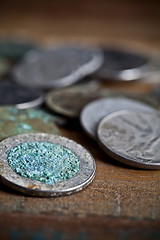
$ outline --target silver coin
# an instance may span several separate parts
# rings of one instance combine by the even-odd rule
[[[3,106],[15,106],[19,109],[24,109],[36,107],[42,104],[44,100],[43,94],[40,91],[22,86],[17,84],[6,81],[0,83],[0,105]]]
[[[103,54],[104,52],[104,62],[97,74],[101,78],[109,80],[113,80],[126,81],[137,80],[148,77],[149,75],[155,71],[154,60],[154,58],[147,56],[121,49],[113,49],[105,48]]]
[[[114,98],[105,98],[97,100],[94,101],[86,105],[83,109],[80,116],[80,121],[83,128],[88,135],[94,139],[96,139],[96,132],[97,126],[101,119],[105,116],[113,112],[126,109],[146,111],[155,113],[156,111],[155,109],[147,105],[137,101],[129,99],[116,97]]]
[[[102,119],[98,126],[97,133],[100,145],[109,155],[119,161],[134,167],[150,169],[160,169],[160,116],[157,114],[152,114],[145,112],[131,111],[125,110],[127,111],[122,111],[113,113],[109,115]]]
[[[90,153],[84,148],[79,144],[75,142],[64,137],[60,137],[60,136],[42,133],[38,133],[32,134],[25,134],[19,135],[6,139],[0,143],[0,156],[1,154],[0,163],[0,179],[3,183],[16,190],[31,196],[50,197],[56,196],[67,195],[77,192],[83,189],[91,183],[95,175],[96,167],[95,161]],[[30,144],[33,142],[38,142],[39,144],[44,142],[48,144],[56,144],[57,146],[65,148],[71,151],[79,160],[79,171],[75,175],[70,178],[66,180],[57,182],[53,185],[47,184],[43,182],[39,181],[32,180],[27,177],[21,176],[15,172],[9,164],[8,159],[8,152],[18,146],[24,143]],[[16,163],[17,156],[16,154],[14,161]],[[58,161],[61,161],[61,156]],[[58,169],[61,171],[61,168]],[[34,173],[37,174],[37,172]]]
[[[84,77],[93,73],[102,65],[103,61],[103,56],[100,50],[96,49],[85,48],[79,47],[67,47],[63,46],[65,47],[61,47],[49,50],[39,51],[31,51],[19,65],[17,65],[13,71],[13,75],[16,81],[22,84],[38,88],[45,88],[45,89],[53,87],[54,88],[68,86],[84,78]]]

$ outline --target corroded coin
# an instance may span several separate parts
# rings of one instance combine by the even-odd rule
[[[139,110],[144,111],[151,112],[155,113],[157,111],[155,109],[147,105],[137,101],[125,98],[120,98],[117,97],[113,98],[105,98],[97,100],[94,101],[86,105],[83,109],[80,116],[80,121],[83,128],[87,134],[91,137],[95,139],[96,137],[96,129],[99,122],[103,117],[111,113],[116,111],[128,109],[135,110]]]
[[[42,132],[46,133],[59,134],[59,131],[57,127],[54,122],[54,117],[53,119],[52,115],[48,114],[41,110],[34,109],[30,109],[20,110],[14,107],[0,107],[0,140],[2,140],[8,137],[20,134],[36,132]]]
[[[109,155],[119,161],[132,166],[141,168],[154,169],[160,169],[160,115],[156,114],[144,112],[132,111],[127,110],[113,113],[109,115],[102,119],[98,126],[97,133],[100,145]]]
[[[16,66],[13,71],[13,75],[16,81],[20,83],[25,85],[30,86],[37,88],[43,88],[47,89],[52,87],[55,88],[68,86],[84,78],[84,77],[93,73],[102,65],[103,60],[103,56],[100,50],[80,47],[75,47],[63,46],[48,50],[36,51],[30,52],[21,63]]]
[[[10,60],[18,60],[24,56],[28,51],[35,49],[37,49],[37,46],[36,48],[35,44],[25,41],[16,39],[11,40],[7,39],[1,39],[0,42],[0,56],[2,56]]]
[[[14,106],[15,106],[20,109],[25,109],[29,108],[36,107],[42,104],[43,100],[44,100],[43,95],[40,91],[22,86],[8,81],[6,83],[5,81],[0,83],[0,105],[7,106],[7,105]]]
[[[155,60],[150,57],[129,51],[121,49],[105,48],[103,54],[104,52],[104,62],[101,68],[98,72],[98,76],[104,79],[127,81],[135,80],[147,77],[154,69],[154,61]]]
[[[92,156],[85,148],[73,141],[66,138],[50,134],[37,133],[35,134],[23,134],[12,137],[5,140],[0,143],[0,179],[3,183],[16,190],[31,196],[50,197],[72,194],[81,190],[90,184],[95,176],[96,166],[95,162]]]

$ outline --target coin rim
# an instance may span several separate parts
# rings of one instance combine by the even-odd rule
[[[158,163],[142,163],[137,160],[137,161],[131,157],[123,156],[123,154],[119,153],[115,150],[110,147],[109,147],[102,141],[101,137],[101,133],[100,133],[102,125],[106,121],[124,114],[129,113],[142,113],[146,115],[155,116],[160,117],[160,114],[159,116],[158,112],[153,114],[147,112],[143,112],[139,110],[121,110],[112,113],[104,117],[99,123],[97,129],[97,133],[96,137],[99,145],[109,156],[120,162],[133,167],[144,169],[151,169],[149,170],[156,169],[160,169],[160,162]]]
[[[95,176],[96,168],[96,164],[94,159],[90,152],[83,147],[79,144],[65,137],[50,134],[40,133],[31,133],[27,134],[24,134],[11,137],[4,140],[0,143],[0,156],[1,154],[0,163],[0,179],[3,183],[16,190],[23,193],[31,196],[48,197],[53,197],[57,196],[68,195],[79,191],[88,186],[93,180]],[[58,182],[54,185],[50,185],[22,177],[14,172],[8,164],[7,156],[6,152],[12,148],[24,142],[30,142],[33,141],[38,141],[40,142],[45,141],[63,146],[69,149],[79,158],[80,162],[80,170],[76,175],[69,179],[65,181]],[[36,186],[34,189],[27,186]]]

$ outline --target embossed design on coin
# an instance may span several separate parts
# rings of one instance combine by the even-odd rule
[[[111,113],[116,111],[128,109],[135,110],[139,110],[144,111],[151,112],[155,113],[157,111],[155,109],[147,105],[137,101],[129,99],[123,98],[118,98],[114,97],[116,98],[107,98],[96,100],[92,102],[85,106],[81,113],[80,118],[81,124],[83,128],[88,135],[94,139],[96,138],[96,132],[97,126],[100,120],[105,116]]]
[[[95,175],[96,165],[92,155],[83,147],[75,142],[64,137],[49,134],[39,133],[34,134],[27,134],[19,135],[6,139],[0,143],[0,156],[1,154],[0,163],[1,167],[0,172],[0,180],[5,184],[19,191],[28,195],[44,197],[49,197],[67,195],[77,192],[85,188],[92,182]],[[44,163],[46,167],[40,166]],[[52,154],[53,148],[54,150],[54,154]],[[35,145],[38,147],[33,147]]]
[[[107,116],[100,122],[97,130],[97,134],[99,141],[101,147],[112,157],[119,161],[134,167],[152,169],[160,169],[160,116],[157,114],[152,114],[145,112],[131,111],[127,110],[113,113]]]
[[[15,67],[16,68],[12,71],[16,81],[22,84],[30,86],[37,88],[45,88],[47,89],[52,87],[56,88],[61,87],[68,86],[84,78],[84,77],[93,73],[102,65],[103,60],[103,56],[100,50],[80,47],[68,47],[63,46],[61,47],[44,51],[33,51],[27,55],[23,61]]]
[[[25,109],[39,106],[43,101],[43,94],[39,91],[34,89],[34,90],[30,88],[24,87],[20,85],[6,81],[2,83],[0,83],[0,105],[6,105],[15,106],[20,109]]]

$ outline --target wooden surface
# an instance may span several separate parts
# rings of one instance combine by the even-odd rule
[[[141,170],[130,168],[119,163],[110,158],[104,153],[100,149],[97,144],[88,138],[81,129],[72,127],[73,128],[61,128],[61,134],[74,140],[86,147],[93,155],[96,161],[97,165],[96,177],[92,184],[84,190],[76,194],[70,196],[55,198],[34,198],[24,196],[0,184],[0,239],[80,239],[84,240],[93,239],[160,239],[160,171]],[[119,45],[137,49],[141,51],[149,51],[160,52],[160,5],[155,1],[121,1],[83,0],[79,1],[69,0],[49,1],[36,0],[20,1],[11,1],[1,0],[0,6],[0,36],[19,36],[26,37],[42,44],[62,43],[69,43],[74,42],[95,45]],[[105,84],[104,87],[125,89],[136,91],[148,91],[154,87],[150,84]]]

